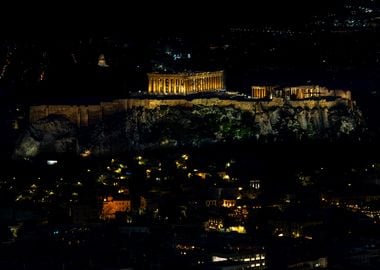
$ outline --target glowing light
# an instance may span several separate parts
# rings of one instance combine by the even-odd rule
[[[236,232],[241,234],[245,234],[246,232],[246,230],[244,226],[232,226],[228,228],[227,231],[232,232]]]
[[[58,163],[58,161],[56,160],[47,160],[47,165],[54,165]]]
[[[212,262],[216,262],[227,261],[227,258],[216,256],[212,256]]]
[[[85,158],[90,156],[91,155],[91,151],[90,150],[86,150],[80,154],[82,158],[83,156]]]

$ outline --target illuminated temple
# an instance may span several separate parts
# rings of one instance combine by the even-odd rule
[[[211,92],[223,90],[225,89],[224,78],[224,71],[216,71],[214,72],[206,72],[184,73],[167,74],[159,73],[148,73],[148,93],[156,95],[185,95],[206,92]]]

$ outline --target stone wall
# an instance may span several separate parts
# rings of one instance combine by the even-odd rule
[[[280,107],[288,104],[293,107],[309,108],[310,109],[318,107],[321,108],[330,108],[342,103],[347,106],[352,106],[351,101],[347,99],[342,99],[328,100],[324,99],[312,100],[293,100],[287,101],[281,98],[275,98],[267,101],[259,100],[246,100],[242,101],[238,100],[213,98],[191,99],[193,100],[183,99],[165,99],[143,98],[133,98],[129,99],[119,99],[109,102],[103,102],[93,105],[39,105],[30,107],[30,122],[32,123],[50,115],[63,115],[74,123],[79,127],[85,127],[93,125],[105,118],[118,112],[122,112],[132,108],[141,107],[148,109],[155,109],[161,106],[177,106],[190,108],[194,106],[204,106],[233,107],[244,111],[259,112],[267,110],[274,107]]]

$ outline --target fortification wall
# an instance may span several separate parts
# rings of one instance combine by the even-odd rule
[[[102,102],[97,105],[39,105],[30,107],[30,122],[32,123],[38,120],[53,114],[59,115],[63,115],[79,127],[85,127],[93,125],[115,113],[122,112],[132,108],[141,107],[148,109],[155,109],[161,106],[176,106],[188,108],[195,106],[209,106],[228,107],[257,113],[275,107],[280,107],[288,104],[293,107],[298,107],[311,109],[316,107],[321,108],[330,108],[340,103],[351,106],[350,101],[344,99],[328,100],[324,99],[314,100],[296,100],[286,101],[281,98],[274,98],[271,100],[246,100],[242,101],[238,100],[213,98],[205,98],[188,100],[186,99],[150,99],[135,98],[131,99],[120,99],[109,102]]]
[[[311,109],[314,108],[330,108],[335,106],[339,104],[343,104],[348,106],[352,106],[349,104],[351,104],[349,100],[338,98],[339,99],[331,100],[322,99],[314,100],[292,100],[287,102],[293,107],[298,107]]]

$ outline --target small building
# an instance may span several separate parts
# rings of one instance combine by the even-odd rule
[[[104,220],[106,220],[115,219],[117,213],[130,212],[131,210],[131,200],[127,199],[115,199],[111,196],[106,196],[103,200],[101,213],[100,218]]]

